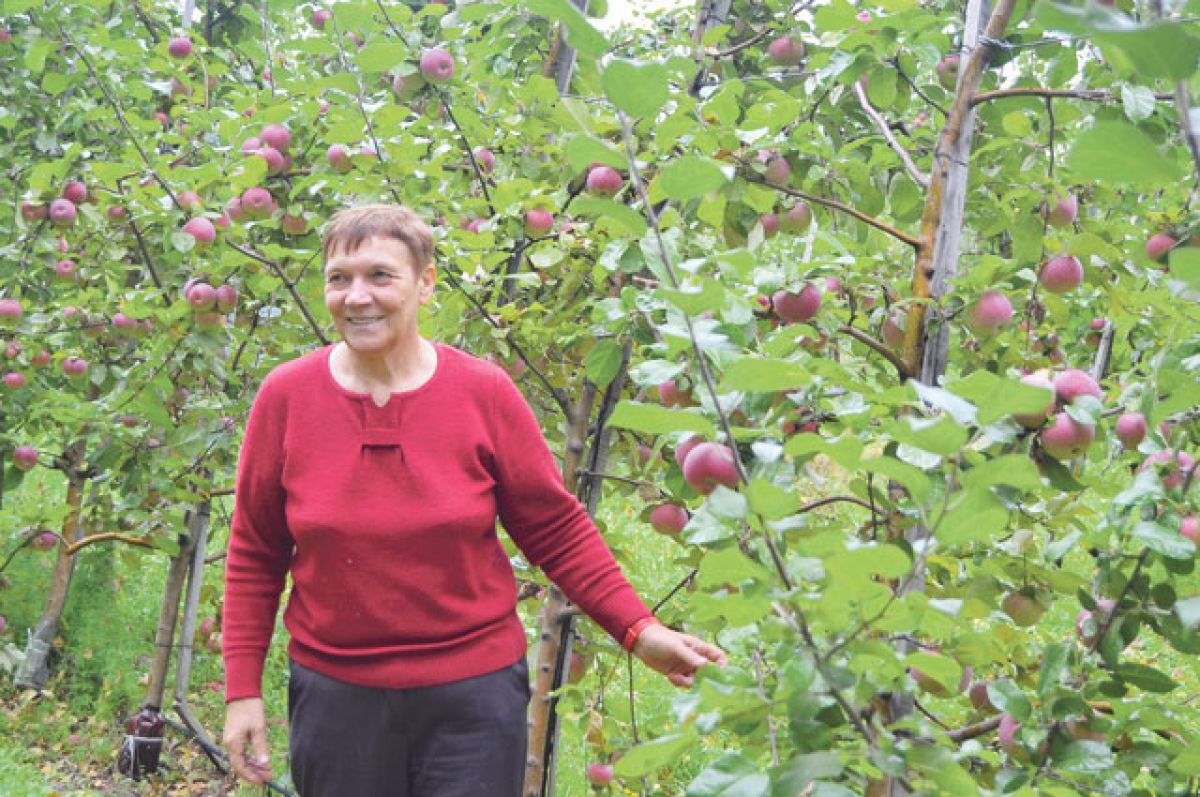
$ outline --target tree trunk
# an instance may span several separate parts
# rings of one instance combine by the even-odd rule
[[[84,443],[80,441],[70,445],[65,453],[64,469],[68,480],[67,500],[68,511],[63,523],[55,568],[46,602],[36,630],[30,635],[24,657],[14,677],[14,684],[21,689],[43,689],[48,681],[49,673],[47,662],[49,653],[55,639],[63,610],[65,606],[75,565],[75,556],[66,553],[66,547],[81,538],[81,517],[83,493],[87,479],[80,468],[84,453]]]

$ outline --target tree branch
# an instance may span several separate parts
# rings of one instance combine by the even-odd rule
[[[1016,87],[1007,89],[1001,89],[977,93],[968,101],[971,107],[993,100],[1017,97],[1042,97],[1076,99],[1103,102],[1112,102],[1119,99],[1114,92],[1106,90],[1085,90],[1051,89],[1036,87]],[[1171,100],[1174,95],[1167,93],[1157,93],[1153,95],[1156,100]]]
[[[754,182],[767,186],[787,195],[802,199],[808,202],[834,209],[851,216],[911,246],[920,247],[920,239],[903,232],[873,217],[836,200],[829,199],[811,194],[771,182],[749,171],[743,175],[748,182]]]
[[[279,264],[252,250],[235,243],[226,238],[225,243],[233,249],[246,256],[268,266],[287,289],[316,336],[322,345],[328,345],[329,341],[326,337],[292,281],[288,278]]]
[[[865,91],[860,81],[855,81],[853,89],[860,105],[875,124],[888,143],[900,158],[906,170],[913,180],[923,187],[928,189],[929,183],[929,178],[918,170],[909,153],[900,144],[893,134],[887,121],[870,103]]]
[[[838,328],[839,332],[849,335],[883,356],[896,369],[901,380],[912,378],[914,374],[907,363],[902,360],[900,356],[885,344],[857,328],[850,325],[843,325]]]

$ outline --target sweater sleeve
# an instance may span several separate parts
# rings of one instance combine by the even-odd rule
[[[622,573],[603,538],[579,501],[568,491],[531,408],[509,378],[497,369],[491,424],[493,438],[497,504],[502,525],[531,563],[541,568],[568,597],[619,643],[632,623],[651,614]]]
[[[285,496],[281,481],[284,458],[283,448],[286,407],[268,375],[253,403],[239,457],[235,503],[226,565],[225,592],[222,621],[222,653],[226,670],[226,701],[261,696],[263,667],[275,624],[275,619],[291,561],[294,543],[285,519]]]

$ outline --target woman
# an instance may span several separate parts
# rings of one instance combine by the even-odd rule
[[[689,685],[698,666],[725,660],[718,648],[660,625],[628,584],[587,514],[564,485],[531,410],[503,370],[450,347],[423,339],[418,332],[418,308],[430,301],[435,283],[432,232],[410,209],[375,204],[339,212],[325,232],[325,301],[342,341],[275,368],[264,380],[250,414],[238,470],[237,497],[227,563],[223,626],[227,711],[223,741],[238,775],[256,784],[271,778],[261,687],[262,671],[286,575],[294,582],[283,620],[289,632],[289,749],[293,780],[303,797],[404,795],[518,797],[523,779],[529,692],[525,633],[516,611],[516,579],[494,529],[497,518],[530,561],[543,569],[583,611],[648,665],[679,686]]]

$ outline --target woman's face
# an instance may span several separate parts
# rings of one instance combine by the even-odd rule
[[[418,307],[431,300],[435,278],[435,268],[430,264],[415,269],[409,247],[400,241],[385,237],[370,237],[351,253],[338,250],[327,259],[325,266],[325,301],[340,336],[353,351],[364,353],[385,353],[402,345],[418,335]]]

